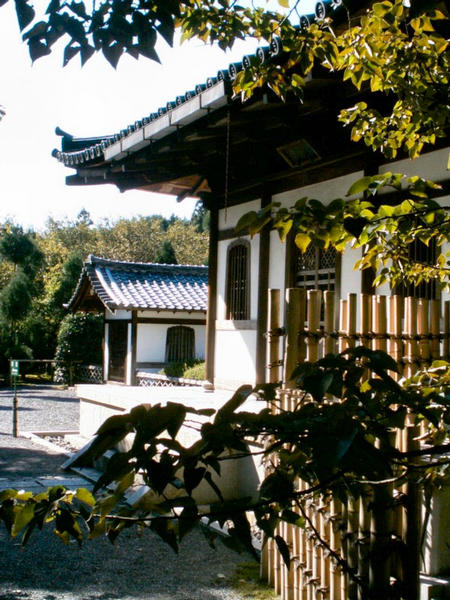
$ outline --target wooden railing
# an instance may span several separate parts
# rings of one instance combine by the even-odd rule
[[[367,498],[349,499],[344,503],[338,500],[327,501],[311,499],[305,509],[306,526],[301,528],[286,524],[280,525],[279,533],[289,545],[292,558],[291,569],[287,569],[276,546],[269,540],[262,554],[262,573],[284,600],[311,600],[319,598],[334,600],[362,600],[361,589],[341,567],[338,556],[353,570],[368,589],[388,589],[391,575],[403,581],[407,589],[406,598],[418,598],[419,584],[421,529],[421,500],[418,485],[411,483],[404,487],[407,509],[401,504],[392,501],[393,508],[377,513],[375,491],[371,490]],[[394,377],[410,376],[418,369],[437,359],[449,359],[450,303],[446,302],[442,313],[440,301],[379,295],[351,294],[337,306],[333,292],[309,291],[296,288],[286,290],[285,327],[281,324],[280,309],[281,299],[279,290],[269,290],[268,332],[269,348],[268,380],[272,382],[283,381],[279,395],[278,410],[290,410],[300,398],[290,378],[295,366],[304,361],[315,361],[331,352],[340,352],[357,345],[388,352],[397,362],[399,371]],[[393,443],[402,451],[418,449],[420,434],[411,418],[407,429],[393,432]],[[407,555],[402,562],[393,560],[379,551],[388,541],[397,539],[404,540]],[[377,552],[380,557],[379,561],[367,560]],[[303,481],[298,481],[299,491],[307,488]],[[284,355],[281,359],[281,343],[284,337]],[[392,487],[389,491],[394,499],[396,493]]]

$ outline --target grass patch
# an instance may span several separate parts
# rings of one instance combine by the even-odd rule
[[[260,565],[256,562],[244,562],[238,564],[235,572],[232,578],[231,583],[232,589],[247,600],[279,600],[279,596],[276,595],[273,589],[269,587],[265,581],[261,580],[260,575]]]

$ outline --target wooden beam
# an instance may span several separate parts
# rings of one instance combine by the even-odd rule
[[[159,324],[182,325],[206,325],[206,319],[204,318],[193,319],[193,318],[184,319],[180,318],[163,318],[151,317],[145,318],[137,317],[136,321],[138,325],[139,324]]]
[[[267,329],[268,301],[269,275],[270,245],[270,226],[266,224],[260,232],[259,247],[259,263],[258,286],[258,300],[256,348],[256,383],[265,383],[266,359],[266,349],[267,347],[265,333]],[[267,190],[263,195],[261,201],[261,208],[263,208],[271,202],[272,196]]]
[[[210,234],[209,243],[208,276],[209,280],[208,295],[207,325],[206,330],[206,380],[213,384],[215,373],[214,365],[215,361],[215,338],[216,334],[215,325],[217,313],[217,291],[218,237],[218,208],[215,206],[210,209]]]
[[[131,343],[132,341],[131,354],[131,385],[134,386],[136,385],[136,370],[137,348],[137,311],[133,309],[132,314],[132,333],[131,331],[132,338]]]

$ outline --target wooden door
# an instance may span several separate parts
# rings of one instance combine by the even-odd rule
[[[125,382],[125,367],[127,351],[127,345],[128,323],[124,321],[115,321],[109,323],[109,380],[121,382]]]

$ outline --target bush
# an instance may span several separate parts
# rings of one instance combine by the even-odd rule
[[[196,360],[195,361],[185,362],[174,362],[167,365],[162,369],[161,373],[171,377],[176,377],[199,380],[204,380],[206,376],[205,367],[205,361]]]
[[[57,373],[55,373],[55,380],[67,382],[69,378],[69,367],[70,363],[81,364],[102,364],[103,317],[99,315],[95,315],[88,313],[79,313],[74,315],[69,314],[62,321],[58,334],[55,358],[57,362]]]

